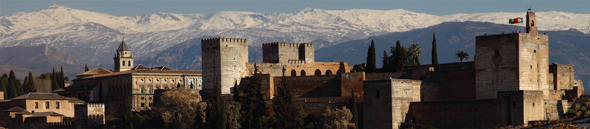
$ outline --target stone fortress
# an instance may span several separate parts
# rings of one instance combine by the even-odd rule
[[[213,38],[201,40],[203,63],[203,91],[204,99],[213,94],[214,84],[219,84],[224,95],[234,94],[232,88],[238,84],[241,93],[246,89],[254,70],[254,65],[258,66],[263,78],[263,87],[267,100],[271,100],[282,75],[282,69],[286,68],[287,83],[292,87],[297,101],[305,103],[305,108],[311,113],[319,113],[327,106],[334,108],[350,105],[351,91],[356,91],[355,97],[364,105],[359,107],[360,125],[365,128],[398,128],[402,122],[423,124],[441,128],[480,128],[501,127],[511,125],[526,125],[532,122],[561,119],[572,102],[584,92],[582,82],[574,78],[573,65],[549,64],[549,47],[547,35],[537,34],[535,12],[527,12],[526,33],[518,33],[476,36],[476,54],[473,62],[426,65],[409,67],[403,72],[375,73],[365,73],[344,62],[315,62],[314,57],[314,46],[310,43],[287,43],[279,42],[263,44],[263,63],[248,62],[248,40],[239,38]]]

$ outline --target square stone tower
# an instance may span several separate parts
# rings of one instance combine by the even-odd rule
[[[276,42],[271,43],[267,43],[263,44],[263,63],[270,63],[291,64],[314,64],[314,45],[311,43],[294,43]]]
[[[248,40],[239,38],[229,38],[217,37],[219,38],[202,39],[201,42],[203,81],[203,91],[207,93],[213,93],[214,87],[217,83],[221,86],[221,90],[222,94],[231,94],[231,89],[237,81],[238,85],[242,78],[248,75],[246,63],[248,62]]]
[[[476,99],[495,99],[498,91],[536,90],[543,91],[543,96],[548,98],[549,89],[554,89],[548,84],[547,75],[548,77],[549,44],[547,35],[541,35],[537,34],[535,12],[527,12],[526,33],[519,33],[492,35],[476,36],[476,54],[475,58],[476,78]]]

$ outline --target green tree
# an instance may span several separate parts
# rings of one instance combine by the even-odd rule
[[[241,107],[241,103],[237,102],[229,102],[228,104],[227,102],[225,108],[227,109],[227,113],[226,111],[228,117],[226,118],[228,118],[227,122],[228,126],[227,127],[231,129],[237,129],[241,128],[241,122],[240,124],[241,116],[241,112],[240,114]]]
[[[419,58],[421,57],[422,53],[421,48],[418,43],[413,43],[408,49],[408,55],[410,56],[409,60],[410,58],[410,64],[411,62],[410,66],[419,66],[420,64]]]
[[[456,51],[458,52],[454,54],[456,55],[455,58],[459,58],[461,62],[464,62],[464,60],[469,60],[470,58],[469,59],[469,54],[467,52],[461,51]]]
[[[23,91],[22,85],[20,81],[16,79],[15,74],[13,70],[11,70],[8,77],[8,83],[7,87],[8,93],[9,94],[7,99],[9,99],[20,96],[20,95],[24,94]]]
[[[287,84],[285,73],[286,68],[285,70],[284,66],[282,70],[283,74],[281,80],[277,88],[277,95],[274,97],[273,102],[273,108],[275,112],[275,116],[277,119],[277,128],[286,129],[293,129],[298,128],[303,126],[304,122],[304,115],[299,112],[301,110],[299,106],[295,106],[294,103],[293,99],[294,99],[293,95],[291,91],[291,87]]]
[[[368,52],[366,60],[366,65],[365,72],[370,73],[371,73],[376,71],[376,66],[375,47],[374,42],[375,41],[371,40],[371,44],[368,49]]]
[[[23,86],[24,92],[24,93],[35,92],[38,90],[36,89],[34,79],[36,78],[31,74],[33,73],[29,72],[29,76],[25,78],[25,81]]]
[[[60,88],[64,88],[65,86],[65,80],[64,75],[63,68],[62,66],[59,74],[59,81],[58,79],[59,86]]]
[[[51,84],[52,90],[54,90],[59,89],[59,85],[57,79],[58,81],[57,77],[57,73],[55,72],[55,68],[53,68],[53,71],[50,77],[51,77],[52,85]]]
[[[327,106],[324,112],[321,117],[322,117],[323,128],[326,129],[344,129],[355,128],[356,126],[351,123],[350,122],[352,118],[353,115],[351,114],[350,110],[345,107],[342,107],[342,109],[337,109],[333,110],[328,107]]]
[[[6,99],[8,99],[8,90],[7,92],[8,87],[7,89],[8,83],[8,77],[6,73],[4,73],[0,78],[0,90],[4,91],[4,96],[2,96]]]
[[[85,64],[85,72],[90,70],[89,69],[89,67],[88,69],[87,64]]]
[[[235,102],[240,102],[239,90],[239,86],[236,80],[235,83],[233,91],[234,95],[233,98]]]
[[[385,50],[384,49],[382,64],[382,70],[380,71],[385,72],[389,72],[390,70],[390,58]]]
[[[437,50],[436,41],[435,34],[433,31],[433,35],[432,48],[432,54],[431,52],[432,56],[432,65],[437,65],[438,63]]]
[[[252,77],[250,78],[252,79],[250,85],[249,83],[249,88],[247,91],[247,95],[245,99],[243,104],[245,108],[246,112],[245,116],[245,122],[246,120],[245,127],[248,129],[259,129],[264,128],[265,117],[267,116],[266,109],[267,111],[266,104],[263,94],[264,95],[262,87],[262,77],[260,72],[259,74],[259,68],[255,63],[254,66],[254,73]]]
[[[409,58],[408,53],[406,48],[401,45],[401,44],[398,39],[398,41],[396,43],[396,47],[392,47],[391,53],[392,51],[392,57],[394,57],[392,61],[392,68],[394,72],[403,72],[406,65],[407,67],[409,63],[408,62]]]
[[[358,110],[357,106],[356,97],[354,90],[352,90],[351,101],[352,105],[351,109],[352,107],[351,111],[352,109],[352,122],[355,123],[356,128],[359,128],[358,114]]]

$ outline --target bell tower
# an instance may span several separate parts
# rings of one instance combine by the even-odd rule
[[[531,11],[531,10],[530,8],[529,11],[527,11],[526,19],[527,17],[526,25],[526,33],[537,34],[539,33],[537,33],[536,18],[535,13]]]
[[[130,50],[124,41],[124,37],[123,40],[116,51],[114,59],[114,71],[117,72],[127,71],[131,69],[134,65],[134,58],[132,55]]]

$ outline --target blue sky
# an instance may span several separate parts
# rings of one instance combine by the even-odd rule
[[[17,11],[28,12],[32,12],[45,9],[53,4],[57,4],[73,8],[122,16],[144,15],[159,12],[186,14],[194,14],[199,13],[203,14],[221,11],[245,11],[263,13],[281,13],[290,12],[308,7],[331,10],[362,9],[375,9],[379,10],[402,9],[409,10],[415,12],[432,14],[437,15],[445,15],[459,13],[507,12],[522,12],[526,11],[526,5],[531,6],[535,12],[550,11],[558,11],[590,14],[590,0],[146,0],[42,0],[0,0],[0,15],[9,15]]]

